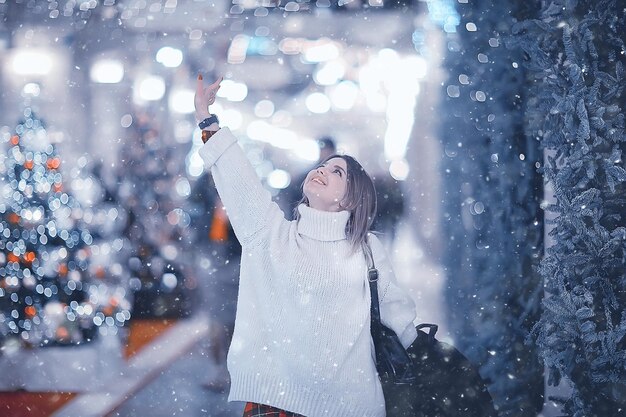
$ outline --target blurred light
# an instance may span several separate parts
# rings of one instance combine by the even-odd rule
[[[330,109],[330,102],[327,96],[322,93],[317,92],[311,94],[306,98],[305,103],[308,110],[314,113],[320,114],[328,112]]]
[[[196,132],[194,134],[194,146],[190,152],[187,159],[187,165],[186,169],[189,176],[196,178],[200,176],[204,171],[204,164],[202,159],[197,151],[202,144],[200,137],[200,130],[196,128]]]
[[[279,110],[274,113],[274,114],[272,118],[272,124],[278,127],[288,127],[292,124],[293,118],[290,112],[286,110]]]
[[[404,158],[400,160],[396,160],[392,162],[389,168],[390,173],[393,178],[399,181],[403,181],[407,178],[410,171],[410,167],[408,163]]]
[[[251,9],[255,9],[260,6],[258,0],[239,0],[232,3],[236,4],[242,8],[247,10]]]
[[[163,47],[158,50],[156,57],[156,61],[160,63],[166,67],[173,68],[180,66],[183,60],[183,54],[181,50],[170,47]]]
[[[40,88],[39,84],[35,83],[28,83],[24,85],[22,92],[26,95],[31,95],[35,97],[39,96],[40,92]]]
[[[171,111],[176,113],[187,114],[193,113],[195,111],[194,104],[194,91],[190,89],[180,88],[181,89],[176,89],[171,92],[168,98],[168,105]]]
[[[11,67],[16,74],[21,75],[46,75],[51,72],[53,65],[53,55],[43,49],[30,48],[18,50],[11,56]]]
[[[272,116],[274,112],[275,108],[273,102],[269,100],[261,100],[255,105],[254,112],[257,117],[262,118],[267,118]]]
[[[340,52],[339,48],[336,43],[331,40],[323,37],[322,39],[312,42],[305,46],[304,51],[304,61],[311,63],[317,63],[331,60],[337,58]]]
[[[267,178],[267,182],[269,186],[275,189],[284,189],[288,187],[290,183],[291,178],[288,172],[279,169],[275,169],[269,174]]]
[[[219,114],[220,114],[220,120],[221,124],[227,127],[232,130],[236,130],[240,129],[243,124],[243,117],[240,111],[233,109],[226,110],[222,110]]]
[[[410,55],[404,59],[404,65],[408,66],[414,73],[417,78],[423,78],[427,75],[428,65],[426,60],[422,56],[416,55]]]
[[[393,49],[389,48],[383,48],[378,52],[377,57],[383,61],[388,60],[394,61],[398,59],[399,55],[397,51]]]
[[[375,93],[369,94],[366,98],[366,103],[368,107],[372,112],[376,112],[381,113],[385,111],[387,104],[387,99],[385,95],[381,93]]]
[[[460,96],[460,90],[459,86],[455,85],[449,85],[448,87],[447,85],[446,91],[449,97],[454,98],[456,98]]]
[[[385,157],[390,160],[404,158],[414,121],[414,117],[415,97],[397,94],[399,97],[395,98],[391,94],[387,108],[387,127],[384,140],[384,149]]]
[[[300,140],[292,150],[295,155],[301,159],[306,160],[304,161],[314,162],[319,160],[320,153],[320,149],[319,145],[317,141],[312,139],[304,139]]]
[[[188,197],[191,193],[191,187],[189,182],[187,178],[182,177],[182,178],[177,179],[175,187],[178,195],[182,197]]]
[[[165,273],[162,278],[163,285],[168,288],[170,289],[174,289],[177,285],[178,281],[176,276],[174,274],[170,273]]]
[[[246,97],[248,93],[248,89],[246,85],[247,84],[235,82],[231,80],[223,80],[220,85],[222,85],[218,91],[217,96],[220,97],[225,98],[230,101],[238,102],[243,101]]]
[[[359,91],[358,86],[354,83],[350,81],[342,81],[331,91],[330,96],[333,105],[336,109],[343,110],[347,110],[351,109],[354,105],[358,97]]]
[[[285,38],[280,41],[279,46],[279,50],[283,53],[287,55],[295,55],[301,53],[304,43],[303,39]]]
[[[124,67],[122,61],[111,59],[100,59],[93,64],[90,70],[90,77],[92,81],[97,83],[112,84],[121,82],[124,76]]]
[[[120,120],[120,123],[122,127],[127,128],[132,124],[133,120],[132,115],[128,114],[126,114],[122,116]]]
[[[196,128],[197,130],[197,124],[194,120],[193,124],[189,119],[185,118],[174,123],[173,129],[174,137],[177,143],[185,144],[189,142],[193,139],[193,133]]]
[[[430,19],[437,24],[438,24],[443,28],[445,32],[452,33],[456,32],[456,28],[460,23],[460,16],[456,10],[455,0],[438,0],[436,1],[426,1],[428,7]],[[459,3],[464,3],[460,0]]]
[[[387,99],[382,88],[382,82],[387,70],[382,60],[378,58],[374,58],[359,69],[358,79],[360,87],[365,96],[366,103],[369,109],[373,112],[384,112],[387,104]]]
[[[278,50],[276,43],[267,37],[255,36],[256,37],[249,38],[249,40],[246,52],[247,55],[259,55],[268,56],[275,55]]]
[[[285,11],[290,12],[295,12],[299,11],[300,7],[300,6],[297,2],[293,1],[289,1],[285,6]]]
[[[162,77],[158,76],[149,76],[142,79],[137,80],[138,87],[134,88],[138,93],[139,98],[142,100],[151,101],[155,101],[159,100],[163,97],[166,88],[165,83]]]
[[[324,86],[336,84],[345,74],[345,67],[342,62],[336,61],[331,61],[321,66],[319,70],[315,72],[313,77],[315,82],[319,85],[324,85]]]
[[[202,30],[198,29],[194,29],[190,31],[189,35],[189,39],[192,40],[199,40],[201,39],[203,34]]]
[[[298,135],[292,131],[285,129],[275,127],[262,120],[255,120],[248,125],[246,133],[252,140],[268,143],[273,146],[282,149],[292,149],[299,143]]]
[[[394,50],[385,47],[363,69],[360,74],[361,85],[365,87],[366,101],[371,108],[385,101],[380,99],[381,92],[387,92],[386,101],[386,108],[387,128],[385,133],[384,146],[385,157],[389,160],[398,160],[404,158],[414,121],[414,109],[417,96],[420,91],[420,78],[426,74],[426,64],[423,59],[414,56],[402,57]]]
[[[246,57],[246,53],[250,42],[250,37],[245,35],[240,34],[235,36],[229,48],[227,58],[228,63],[233,64],[240,64],[244,62]]]

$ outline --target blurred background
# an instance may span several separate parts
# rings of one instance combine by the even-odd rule
[[[197,151],[202,143],[193,112],[194,81],[200,72],[208,82],[224,77],[213,111],[235,134],[262,181],[289,218],[300,192],[301,176],[331,151],[354,155],[375,179],[380,207],[375,225],[394,263],[398,279],[410,292],[418,307],[417,323],[438,323],[438,338],[457,347],[479,367],[502,416],[620,415],[626,401],[626,335],[623,214],[624,72],[624,7],[618,2],[419,0],[0,0],[0,169],[2,180],[0,250],[0,413],[4,416],[240,416],[242,405],[226,403],[228,377],[224,363],[234,319],[240,249]]]

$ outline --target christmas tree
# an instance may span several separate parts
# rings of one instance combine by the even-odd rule
[[[93,237],[82,221],[83,212],[76,200],[65,188],[61,171],[61,158],[50,141],[42,121],[35,117],[31,108],[24,109],[24,120],[17,125],[12,134],[2,134],[2,141],[6,147],[6,153],[0,157],[0,171],[2,191],[0,203],[0,343],[3,348],[12,343],[31,345],[78,344],[92,340],[100,326],[119,327],[129,316],[123,293],[109,291],[109,287],[90,275],[89,268]]]
[[[553,242],[541,264],[541,271],[547,294],[541,319],[534,328],[533,338],[550,372],[550,383],[558,384],[563,377],[572,384],[572,395],[564,400],[564,412],[569,416],[602,417],[624,415],[626,406],[626,263],[626,174],[622,155],[626,148],[626,94],[624,89],[626,56],[626,9],[622,0],[582,1],[556,0],[545,4],[538,19],[521,22],[516,28],[515,42],[527,55],[527,66],[536,81],[530,93],[536,98],[528,105],[536,121],[530,134],[540,139],[548,156],[543,172],[553,192],[553,203],[547,209],[554,214],[550,234]]]

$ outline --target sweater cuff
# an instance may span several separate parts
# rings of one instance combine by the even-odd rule
[[[198,152],[204,162],[206,168],[211,168],[225,151],[232,145],[236,143],[237,140],[230,130],[226,126],[218,131],[200,148]]]

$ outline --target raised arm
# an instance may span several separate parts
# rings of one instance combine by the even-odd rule
[[[259,234],[265,227],[286,221],[278,205],[272,201],[269,191],[265,189],[252,166],[234,136],[228,128],[220,128],[216,117],[210,114],[208,108],[215,100],[221,78],[211,85],[204,87],[201,74],[199,74],[194,101],[196,112],[196,117],[203,132],[202,137],[204,144],[199,151],[206,168],[210,170],[218,192],[227,212],[231,223],[240,243],[244,244]]]

